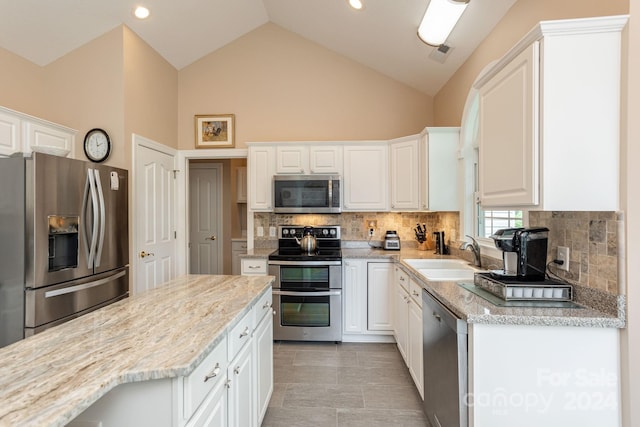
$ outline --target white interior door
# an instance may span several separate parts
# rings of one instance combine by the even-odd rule
[[[189,174],[189,274],[220,274],[220,269],[222,265],[221,236],[220,231],[222,226],[221,213],[222,204],[221,200],[222,194],[222,164],[208,164],[190,164]]]
[[[175,186],[174,169],[175,153],[170,148],[134,135],[135,158],[134,163],[134,216],[135,232],[134,263],[135,267],[134,288],[135,293],[154,288],[160,284],[175,278],[176,254],[174,208]]]

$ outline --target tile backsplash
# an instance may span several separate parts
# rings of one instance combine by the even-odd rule
[[[547,258],[549,262],[556,258],[558,245],[570,248],[570,264],[568,272],[552,267],[558,276],[571,282],[615,294],[622,294],[618,273],[618,262],[623,236],[622,230],[623,222],[622,213],[612,212],[530,211],[529,216],[529,225],[534,226],[541,226],[550,228]]]
[[[360,212],[356,213],[347,212],[340,214],[288,214],[254,213],[254,228],[263,227],[264,231],[264,237],[255,237],[255,247],[269,247],[274,245],[276,239],[268,237],[269,227],[284,225],[341,225],[342,241],[365,241],[369,240],[367,224],[369,220],[377,222],[372,241],[382,241],[387,230],[396,230],[401,240],[402,247],[417,247],[414,231],[417,223],[425,224],[430,238],[433,231],[445,231],[445,241],[458,241],[459,219],[459,212],[406,213],[371,212],[367,213]]]

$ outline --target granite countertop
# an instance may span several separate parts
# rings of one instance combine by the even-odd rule
[[[427,281],[414,269],[401,260],[415,257],[403,254],[399,265],[428,292],[460,318],[471,324],[527,325],[597,327],[620,328],[625,326],[624,313],[612,314],[586,306],[579,308],[519,307],[500,307],[465,289],[453,281]]]
[[[188,375],[200,363],[225,335],[273,284],[274,276],[226,276],[188,275],[168,282],[157,288],[125,299],[16,343],[0,349],[0,426],[63,426],[116,386],[124,383]]]
[[[417,271],[402,261],[406,259],[451,259],[456,257],[445,255],[436,255],[433,250],[422,251],[412,248],[403,248],[399,251],[387,251],[382,249],[366,247],[347,248],[342,249],[344,259],[388,259],[399,263],[405,271],[425,289],[459,317],[471,324],[532,325],[551,326],[569,326],[621,328],[625,326],[623,303],[618,302],[618,306],[623,308],[609,307],[601,310],[596,308],[602,302],[598,295],[594,295],[588,303],[581,308],[556,308],[500,307],[493,304],[481,297],[463,288],[453,281],[428,281]],[[617,303],[612,300],[613,306]]]

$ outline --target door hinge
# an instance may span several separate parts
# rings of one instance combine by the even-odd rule
[[[177,231],[174,231],[174,239],[177,239]]]
[[[173,170],[172,173],[173,171],[173,175],[174,179],[176,179],[177,173],[180,171],[178,170]]]

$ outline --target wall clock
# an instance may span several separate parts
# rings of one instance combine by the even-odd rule
[[[95,128],[88,131],[84,139],[84,152],[88,159],[94,162],[101,162],[107,159],[111,150],[111,143],[107,132],[99,128]]]

